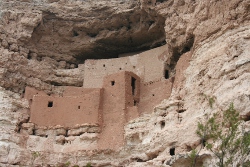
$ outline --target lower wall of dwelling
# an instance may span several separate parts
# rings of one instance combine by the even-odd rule
[[[19,131],[22,133],[26,133],[32,136],[30,140],[40,137],[39,140],[46,142],[50,139],[43,139],[54,134],[55,147],[62,148],[60,145],[68,145],[67,149],[73,149],[72,144],[75,146],[83,141],[90,144],[88,148],[84,143],[78,148],[85,149],[117,149],[124,144],[124,125],[129,121],[136,118],[145,113],[148,114],[152,112],[155,105],[159,104],[162,100],[167,98],[170,96],[172,87],[172,78],[168,79],[162,78],[153,82],[144,83],[140,82],[140,78],[132,73],[128,72],[121,72],[104,78],[102,89],[89,89],[69,87],[65,91],[62,97],[42,95],[34,95],[31,107],[31,115],[30,122],[34,123],[40,126],[53,127],[59,125],[66,128],[66,130],[60,129],[55,130],[51,129],[35,128],[31,130],[24,127]],[[98,127],[89,128],[83,127],[70,129],[77,124],[85,124],[85,123],[98,125]],[[132,78],[136,79],[135,80],[134,86],[132,86]],[[111,141],[114,145],[109,145]],[[89,143],[90,140],[94,141]]]
[[[131,107],[127,107],[126,112],[126,120],[127,122],[134,119],[139,117],[138,108],[138,106],[133,106]]]
[[[99,117],[101,94],[101,89],[96,89],[88,94],[84,94],[80,96],[72,96],[56,97],[50,96],[34,95],[30,110],[31,114],[30,118],[30,122],[37,124],[41,126],[53,126],[60,125],[65,127],[69,127],[73,126],[77,124],[92,123],[99,123]]]
[[[171,78],[169,79],[163,79],[153,82],[145,83],[141,83],[140,96],[140,100],[138,104],[139,113],[140,115],[146,113],[144,114],[148,114],[152,113],[153,109],[154,109],[155,105],[160,104],[162,100],[170,97],[172,88],[172,80]]]
[[[47,94],[43,91],[36,90],[35,88],[29,87],[27,86],[25,89],[25,91],[24,98],[28,100],[29,102],[30,107],[31,105],[33,100],[33,96],[36,95],[42,95],[46,96]]]

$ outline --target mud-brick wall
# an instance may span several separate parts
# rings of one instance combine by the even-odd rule
[[[99,142],[98,144],[101,149],[105,149],[109,148],[113,149],[117,149],[122,146],[123,146],[124,142],[124,126],[127,121],[126,114],[127,110],[128,102],[133,102],[134,96],[139,97],[139,91],[140,90],[135,90],[135,96],[132,95],[131,78],[133,75],[138,81],[135,80],[136,88],[139,89],[139,77],[131,73],[123,71],[119,73],[110,75],[104,78],[103,87],[104,91],[103,96],[103,124]],[[127,91],[131,91],[131,93],[127,93]]]
[[[40,126],[50,126],[61,125],[65,127],[71,127],[77,124],[91,123],[95,124],[100,122],[98,116],[100,110],[100,106],[102,93],[101,89],[93,89],[93,91],[88,93],[89,94],[84,94],[80,96],[72,96],[56,97],[40,95],[35,95],[32,102],[30,110],[31,110],[31,114],[30,121]]]
[[[90,93],[97,90],[96,88],[88,88],[78,87],[68,86],[64,88],[63,96],[79,96]]]
[[[91,60],[85,60],[84,78],[84,82],[83,84],[84,88],[101,88],[104,77],[108,75],[117,73],[121,71],[129,71],[134,73],[140,77],[142,82],[146,82],[158,80],[164,76],[165,63],[164,62],[168,59],[167,55],[163,55],[165,50],[166,52],[167,48],[165,45],[160,47],[131,56],[111,59]]]
[[[154,106],[161,103],[162,99],[166,99],[170,97],[172,89],[172,78],[169,79],[163,79],[158,81],[145,83],[141,83],[140,96],[140,101],[138,105],[140,115],[145,113],[150,114],[148,113],[152,113]]]
[[[28,100],[29,102],[29,104],[30,106],[33,100],[33,96],[36,95],[47,95],[44,91],[40,91],[35,89],[36,88],[28,87],[28,85],[25,89],[25,93],[24,91],[25,95],[24,93],[24,98]]]
[[[138,105],[140,100],[140,79],[138,76],[131,72],[126,72],[125,75],[125,99],[126,111],[125,116],[126,114],[126,120],[127,122],[138,117],[139,117],[138,109]]]

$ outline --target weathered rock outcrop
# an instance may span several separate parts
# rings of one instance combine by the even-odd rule
[[[0,166],[84,166],[89,162],[94,166],[187,166],[188,162],[187,153],[192,149],[200,146],[200,140],[195,133],[197,122],[204,120],[205,114],[220,112],[226,108],[230,102],[234,102],[236,109],[240,111],[248,130],[250,126],[250,62],[250,4],[249,0],[214,1],[202,0],[134,0],[130,1],[116,0],[103,1],[80,0],[1,0],[0,5],[0,129]],[[27,101],[21,99],[25,86],[30,86],[48,93],[60,94],[62,90],[61,86],[82,86],[84,72],[81,63],[88,58],[107,58],[116,57],[121,53],[141,51],[162,45],[167,42],[168,48],[166,54],[172,57],[169,63],[171,68],[170,76],[176,76],[171,97],[162,101],[151,114],[142,116],[128,123],[125,129],[126,144],[118,153],[111,150],[84,150],[78,151],[72,150],[68,147],[58,147],[52,144],[54,140],[61,144],[67,141],[66,145],[72,143],[77,147],[81,140],[85,141],[86,147],[97,140],[95,134],[87,133],[81,128],[69,131],[70,136],[64,137],[64,128],[51,137],[46,138],[47,133],[46,129],[37,129],[40,136],[29,136],[34,130],[33,124],[26,124],[29,118]],[[201,153],[198,163],[207,166],[213,166],[212,155],[204,149]],[[206,96],[215,98],[214,110],[210,108]],[[25,129],[26,135],[17,132]],[[80,133],[80,137],[73,136]]]
[[[77,63],[88,58],[102,58],[117,57],[119,53],[129,52],[148,49],[148,48],[158,46],[165,41],[164,23],[165,19],[154,10],[145,10],[138,1],[87,1],[54,1],[48,2],[45,0],[33,1],[28,2],[12,1],[2,5],[4,9],[2,13],[4,19],[3,24],[5,32],[15,34],[15,39],[27,48],[32,57],[35,53],[38,57],[50,57],[58,61],[63,60],[70,62]],[[18,46],[10,44],[11,50],[18,51]],[[20,29],[9,29],[15,25]]]

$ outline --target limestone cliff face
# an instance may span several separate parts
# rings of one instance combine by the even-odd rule
[[[227,107],[230,102],[234,102],[236,108],[240,111],[249,129],[250,105],[250,20],[250,0],[215,1],[210,0],[108,0],[93,1],[89,0],[1,0],[0,5],[0,126],[0,166],[83,166],[90,162],[94,166],[187,166],[186,153],[200,145],[200,140],[195,134],[197,121],[203,120],[206,113],[219,112]],[[130,122],[125,126],[125,134],[126,144],[120,151],[116,152],[109,150],[103,151],[97,150],[85,151],[60,150],[50,146],[52,138],[42,142],[39,137],[32,139],[28,136],[17,133],[20,125],[29,119],[27,111],[28,102],[21,99],[25,86],[30,86],[48,93],[61,93],[61,86],[82,86],[84,71],[81,64],[88,58],[112,58],[124,53],[141,51],[160,46],[166,43],[168,46],[167,55],[172,56],[169,62],[171,69],[170,76],[176,76],[171,97],[162,101],[151,114],[145,115]],[[205,166],[213,166],[212,155],[203,149],[199,163]],[[204,95],[216,99],[215,110],[210,109]],[[46,147],[47,151],[40,152],[32,149],[34,144],[38,148]],[[89,144],[94,136],[88,136]]]

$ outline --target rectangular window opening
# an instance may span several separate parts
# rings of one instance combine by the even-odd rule
[[[136,80],[133,76],[131,79],[132,93],[132,95],[135,95],[136,84]]]
[[[53,107],[53,101],[49,101],[48,103],[48,107]]]
[[[82,107],[78,106],[78,110],[79,109]]]
[[[167,70],[165,70],[165,74],[164,75],[165,79],[169,79],[169,71]]]
[[[114,86],[115,85],[115,81],[111,81],[111,85]]]
[[[137,106],[137,102],[138,101],[134,100],[134,106]]]
[[[169,151],[171,156],[175,155],[175,148],[171,148],[170,151]]]

